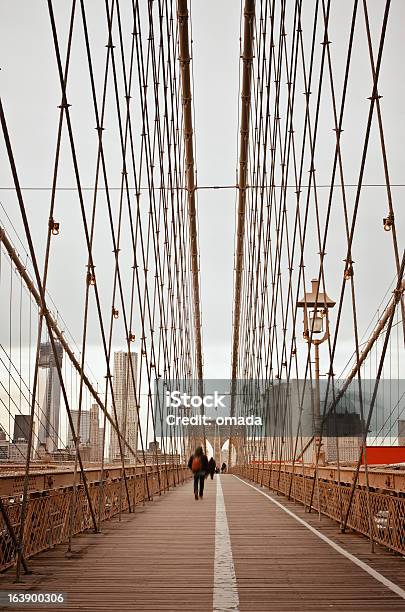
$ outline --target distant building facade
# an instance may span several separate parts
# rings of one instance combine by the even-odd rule
[[[7,436],[5,431],[0,425],[0,462],[8,461],[9,457],[9,441],[7,440]]]
[[[103,429],[100,427],[99,416],[99,408],[98,404],[92,404],[90,411],[90,461],[94,462],[101,461],[102,457]]]
[[[23,415],[19,414],[14,416],[14,426],[13,437],[10,441],[7,436],[6,432],[0,425],[0,462],[25,463],[27,457],[28,447],[28,441],[31,419],[30,415]],[[34,458],[34,450],[31,446],[31,457]],[[35,439],[35,421],[33,427],[33,436]]]
[[[398,422],[398,445],[401,446],[405,446],[405,420],[403,419],[399,419]]]
[[[14,425],[13,442],[22,441],[28,441],[31,424],[32,418],[31,420],[31,415],[21,414],[16,414],[14,418]]]
[[[9,444],[9,460],[14,463],[25,463],[27,457],[28,447],[28,443],[25,441],[18,441]]]
[[[71,410],[71,414],[73,425],[76,435],[78,434],[80,437],[80,445],[86,445],[90,443],[90,425],[91,415],[90,411],[82,410],[80,414],[80,432],[78,431],[79,415],[79,410]],[[74,438],[73,433],[69,425],[68,443],[68,447],[71,448],[75,446]]]
[[[36,420],[39,425],[38,432],[38,447],[43,446],[47,452],[54,452],[58,447],[58,441],[60,417],[60,405],[61,387],[57,367],[57,363],[61,368],[63,357],[63,348],[61,344],[55,341],[57,362],[50,342],[41,343],[39,354],[39,367],[41,371],[40,383],[38,387],[37,409]]]
[[[343,437],[329,437],[323,438],[323,444],[325,447],[325,458],[328,463],[337,463],[338,459],[340,463],[347,463],[349,464],[358,462],[362,442],[362,438],[359,436],[347,436]]]
[[[135,452],[137,447],[138,419],[138,413],[134,383],[137,377],[137,354],[133,352],[129,353],[121,351],[114,354],[113,391],[118,424],[119,430],[128,442]],[[109,453],[110,461],[116,461],[121,459],[119,441],[118,435],[113,427],[111,427]],[[136,459],[123,443],[123,450],[124,456],[130,463],[134,463]],[[115,423],[114,409],[112,410],[112,417]]]

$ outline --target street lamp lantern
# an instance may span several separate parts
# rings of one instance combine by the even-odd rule
[[[314,346],[315,354],[315,387],[314,410],[315,450],[314,464],[317,460],[321,463],[325,463],[325,456],[321,449],[322,445],[321,440],[320,393],[320,388],[319,381],[320,377],[319,358],[319,345],[329,338],[329,318],[328,311],[335,306],[335,302],[329,298],[326,292],[319,291],[319,281],[313,278],[311,291],[304,293],[303,299],[297,302],[297,307],[303,308],[304,314],[304,329],[303,336],[307,343]]]
[[[318,334],[323,332],[323,317],[319,311],[315,310],[314,310],[310,312],[309,320],[310,322],[310,330],[311,328],[313,334]]]
[[[319,290],[319,280],[314,278],[311,282],[312,286],[310,291],[304,293],[304,297],[297,303],[297,307],[304,309],[304,339],[308,342],[313,334],[319,334],[324,331],[325,335],[319,343],[327,339],[329,323],[328,314],[328,310],[334,307],[335,303],[326,293]]]

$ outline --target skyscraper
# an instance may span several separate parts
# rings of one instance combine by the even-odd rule
[[[16,414],[14,417],[14,427],[13,442],[22,441],[28,442],[29,434],[31,423],[31,415],[21,414]]]
[[[80,434],[78,431],[78,424],[79,410],[71,410],[71,414],[75,433],[80,435],[80,444],[83,445],[89,444],[90,440],[90,425],[91,413],[88,411],[82,410],[80,416]],[[68,446],[73,448],[75,445],[71,428],[69,425]]]
[[[92,404],[90,410],[90,461],[100,461],[101,459],[102,435],[100,439],[100,431],[99,414],[99,408],[98,404]]]
[[[136,383],[137,361],[137,354],[133,352],[129,354],[125,352],[121,351],[114,354],[113,390],[119,430],[128,442],[131,447],[136,451],[137,445],[137,427],[138,415],[135,392],[134,379]],[[110,440],[110,450],[109,455],[111,461],[120,460],[120,453],[119,440],[115,429],[111,427]],[[131,462],[135,462],[135,458],[128,450],[126,446],[122,443],[122,448],[125,458]],[[111,415],[115,423],[114,409]]]
[[[49,342],[40,344],[39,363],[39,367],[45,374],[45,384],[42,388],[39,384],[37,413],[35,421],[39,424],[38,437],[38,446],[43,445],[49,453],[56,450],[58,446],[59,425],[60,417],[60,401],[61,387],[54,355],[51,344],[52,343]],[[63,351],[61,344],[55,342],[58,364],[62,367]]]

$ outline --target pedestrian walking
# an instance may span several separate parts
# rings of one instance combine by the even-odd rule
[[[193,472],[194,478],[194,494],[196,500],[203,499],[204,485],[206,476],[209,472],[208,460],[201,446],[196,448],[194,454],[190,458],[188,464],[189,469]]]
[[[211,457],[208,463],[210,477],[212,481],[213,479],[216,468],[216,462],[213,457]]]

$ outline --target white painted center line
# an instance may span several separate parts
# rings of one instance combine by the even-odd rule
[[[402,598],[405,599],[405,591],[400,587],[385,577],[373,568],[350,553],[316,529],[311,525],[274,499],[269,495],[255,486],[234,475],[234,477],[241,481],[244,484],[252,488],[264,496],[298,522],[331,547],[337,552],[348,559],[385,586]]]
[[[215,542],[214,579],[213,604],[213,612],[239,612],[239,601],[230,537],[226,512],[220,476],[216,475],[216,509]]]

